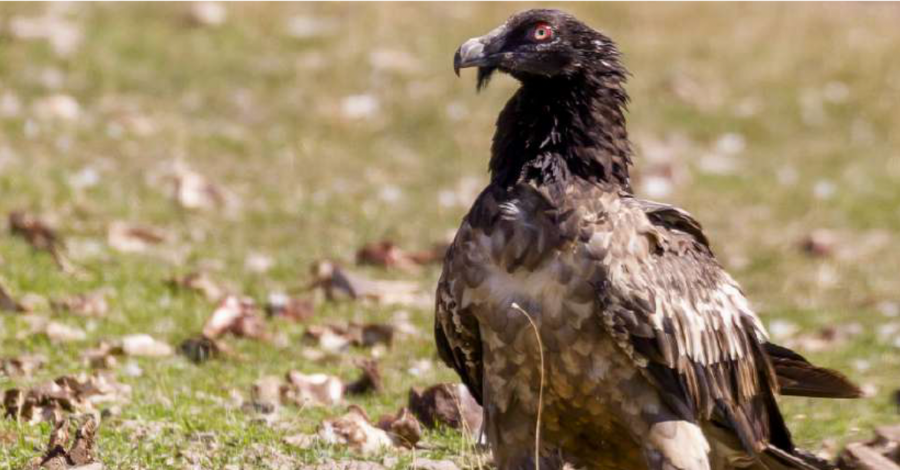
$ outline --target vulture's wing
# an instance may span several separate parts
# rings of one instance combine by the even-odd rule
[[[456,371],[477,401],[482,405],[482,379],[483,375],[482,356],[482,344],[477,320],[468,309],[459,307],[465,280],[457,277],[459,265],[463,260],[458,259],[459,254],[455,240],[446,253],[443,270],[436,292],[435,335],[438,352],[441,359]],[[465,222],[459,231],[472,230]],[[459,232],[456,240],[460,239]]]
[[[735,281],[718,264],[699,223],[683,210],[667,205],[630,199],[630,214],[622,219],[630,220],[635,230],[615,230],[618,235],[633,237],[626,242],[610,245],[610,250],[621,249],[620,253],[610,252],[606,258],[609,270],[607,284],[599,289],[604,324],[616,341],[659,389],[664,399],[674,411],[687,420],[710,420],[734,431],[747,451],[754,454],[763,450],[770,443],[789,452],[794,449],[774,399],[778,386],[774,370],[764,352],[766,333]]]

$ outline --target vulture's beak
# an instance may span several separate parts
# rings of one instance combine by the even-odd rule
[[[457,50],[454,57],[454,71],[459,77],[459,70],[463,68],[476,67],[495,67],[499,61],[504,35],[506,31],[506,25],[504,24],[496,28],[492,31],[484,36],[472,38],[463,43]]]
[[[485,50],[484,37],[476,37],[468,40],[459,47],[454,56],[454,71],[458,77],[460,74],[459,69],[471,67],[488,65],[485,54]]]

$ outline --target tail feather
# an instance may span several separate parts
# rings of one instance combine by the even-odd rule
[[[827,398],[859,398],[863,396],[863,392],[845,376],[839,372],[830,369],[818,367],[812,364],[802,356],[787,348],[770,343],[765,343],[765,350],[776,373],[782,395]]]

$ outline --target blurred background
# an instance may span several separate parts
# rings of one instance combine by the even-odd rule
[[[196,365],[179,355],[123,357],[107,371],[132,390],[100,430],[100,458],[113,468],[177,468],[269,467],[346,457],[340,448],[286,445],[284,436],[315,431],[321,420],[340,413],[341,407],[291,408],[276,421],[262,421],[239,406],[260,378],[294,369],[354,378],[357,358],[378,358],[386,387],[378,394],[347,398],[375,417],[404,405],[409,388],[457,378],[436,359],[431,334],[431,298],[440,263],[383,261],[380,266],[356,266],[359,247],[379,241],[412,259],[447,241],[486,180],[493,120],[518,84],[503,76],[477,95],[472,71],[453,76],[452,54],[465,39],[485,33],[528,4],[481,4],[3,3],[0,7],[0,212],[10,226],[0,236],[0,358],[41,357],[41,366],[28,373],[0,373],[0,390],[28,387],[57,377],[96,369],[84,351],[138,333],[174,347],[205,327],[219,297],[177,288],[169,280],[204,272],[225,291],[247,296],[260,306],[287,298],[310,303],[311,316],[299,322],[276,315],[262,325],[273,333],[263,341],[229,337],[225,342],[237,357]],[[799,443],[830,456],[844,441],[866,439],[876,425],[897,421],[900,380],[900,80],[900,7],[887,4],[588,4],[556,4],[617,40],[631,74],[629,119],[638,195],[683,206],[702,221],[720,259],[748,294],[776,341],[797,349],[816,362],[840,369],[864,386],[871,398],[849,402],[783,399],[786,415]],[[386,349],[351,348],[352,354],[331,360],[311,360],[310,326],[349,321],[402,325],[404,340]],[[322,280],[321,260],[330,260],[360,276],[405,286],[410,298],[336,302],[304,287]],[[42,452],[51,425],[0,419],[0,460],[20,465]],[[458,457],[460,436],[451,431],[429,431],[435,457]]]

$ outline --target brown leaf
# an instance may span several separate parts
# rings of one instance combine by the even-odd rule
[[[332,300],[346,299],[359,300],[368,300],[384,304],[394,304],[418,306],[431,305],[432,301],[429,295],[423,292],[417,283],[405,281],[371,280],[361,275],[350,272],[329,261],[320,261],[313,264],[312,271],[314,279],[310,287],[322,289],[327,299]]]
[[[380,370],[377,362],[373,360],[363,360],[359,366],[362,372],[361,376],[353,382],[347,385],[347,393],[354,395],[366,394],[371,392],[380,393],[384,390]]]
[[[221,300],[226,291],[218,284],[206,273],[201,271],[193,272],[181,277],[174,277],[168,282],[171,286],[195,291],[201,293],[207,300],[215,302]]]
[[[819,257],[828,257],[833,254],[839,242],[838,236],[835,232],[825,229],[817,229],[804,237],[800,242],[800,246],[803,251],[812,256]]]
[[[889,459],[872,448],[862,443],[850,443],[844,450],[838,458],[838,467],[842,470],[900,470],[900,466],[893,462]]]
[[[324,350],[333,352],[345,349],[349,346],[364,347],[371,347],[381,344],[391,347],[395,331],[391,325],[376,323],[361,324],[352,323],[346,326],[333,324],[327,325],[309,325],[304,334],[304,339],[309,342],[315,344]]]
[[[42,355],[21,355],[21,356],[6,358],[0,358],[0,372],[8,377],[21,376],[30,376],[32,372],[44,366],[47,361],[46,357]]]
[[[477,433],[480,429],[482,422],[482,409],[463,384],[456,384],[442,383],[428,388],[424,391],[418,388],[411,389],[409,395],[409,408],[422,424],[429,428],[433,428],[441,424],[457,429],[465,429],[472,433]]]
[[[422,439],[422,431],[420,423],[413,415],[408,408],[405,407],[400,409],[395,416],[386,415],[379,420],[378,427],[386,431],[392,439],[396,446],[409,448],[415,448],[416,444]]]
[[[20,236],[36,249],[49,252],[59,268],[65,272],[71,273],[76,271],[64,254],[64,246],[62,241],[55,230],[47,223],[36,216],[20,211],[14,211],[9,214],[9,222],[10,230],[13,235]]]
[[[28,468],[35,469],[79,469],[83,470],[90,469],[102,470],[102,465],[97,462],[96,449],[97,432],[99,425],[98,419],[91,415],[85,415],[78,420],[62,419],[55,424],[49,438],[47,449],[42,457],[34,461]],[[75,430],[74,439],[67,450],[66,446],[70,443],[71,429],[74,425]]]
[[[220,187],[208,181],[206,177],[179,164],[175,169],[173,177],[174,183],[174,197],[176,201],[181,207],[192,210],[220,208],[226,205],[226,195]]]
[[[383,240],[382,241],[370,243],[359,249],[356,254],[356,263],[362,265],[370,265],[388,268],[397,268],[408,271],[413,271],[417,269],[419,262],[408,253],[396,246],[393,241]]]
[[[107,243],[114,249],[120,252],[127,253],[141,253],[146,251],[152,247],[166,241],[168,237],[166,233],[160,229],[152,227],[139,225],[119,221],[111,223],[107,231]]]
[[[105,316],[109,309],[106,299],[106,290],[102,289],[96,291],[80,294],[61,300],[50,302],[53,309],[59,311],[66,311],[80,316],[91,317],[100,317]]]
[[[27,390],[11,389],[5,391],[3,400],[5,416],[19,421],[33,423],[43,421],[57,422],[64,414],[78,412],[94,412],[99,404],[125,401],[131,396],[131,388],[115,381],[113,377],[102,373],[82,374],[74,376],[62,376],[53,381],[40,384]]]
[[[287,386],[283,391],[282,400],[302,406],[313,405],[333,406],[342,402],[345,386],[339,378],[324,374],[304,374],[298,371],[289,371],[286,376]]]
[[[255,411],[263,413],[272,413],[281,403],[286,388],[281,378],[274,376],[267,376],[255,381],[251,389],[251,406]]]
[[[313,316],[315,312],[313,301],[306,299],[292,298],[282,294],[273,293],[269,295],[265,308],[266,312],[269,317],[278,317],[297,322],[304,322]]]
[[[236,336],[267,340],[269,336],[264,322],[254,301],[248,297],[240,297],[233,295],[228,295],[223,299],[204,325],[202,332],[207,338],[216,338],[225,333],[230,333]]]
[[[339,418],[323,421],[317,431],[318,437],[324,442],[335,445],[345,445],[357,452],[368,455],[378,452],[386,447],[391,447],[393,442],[385,431],[376,427],[371,424],[367,415],[362,409],[355,405],[351,405],[347,413]]]
[[[0,280],[0,311],[19,312],[26,312],[30,310],[22,303],[15,299],[1,279]]]

